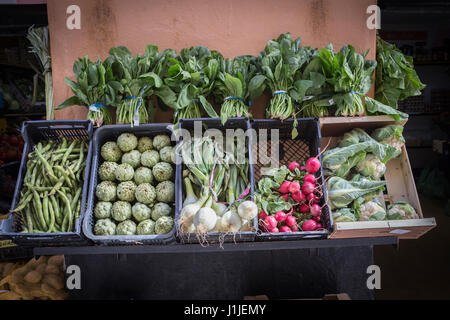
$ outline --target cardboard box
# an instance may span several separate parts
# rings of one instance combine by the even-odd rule
[[[383,178],[386,182],[386,189],[383,195],[378,198],[386,208],[388,204],[400,201],[405,201],[411,204],[416,210],[421,219],[374,221],[342,222],[338,223],[334,223],[334,231],[328,238],[348,238],[371,237],[390,236],[394,235],[401,239],[417,239],[432,229],[436,226],[436,222],[434,218],[424,218],[420,204],[406,148],[407,147],[403,146],[402,153],[398,158],[390,160],[386,165],[387,168]],[[397,124],[394,120],[386,116],[373,116],[374,117],[321,118],[320,122],[322,138],[321,147],[323,148],[330,142],[328,149],[334,148],[343,134],[355,128],[360,128],[365,130],[370,134],[371,130],[392,124]]]

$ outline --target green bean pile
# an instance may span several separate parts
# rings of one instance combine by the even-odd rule
[[[88,145],[84,140],[76,140],[70,141],[64,138],[59,141],[50,140],[45,142],[39,142],[28,156],[27,167],[21,192],[20,201],[14,211],[18,214],[22,214],[22,233],[37,233],[70,232],[75,229],[75,220],[80,217],[81,205],[81,196],[83,184],[83,175],[86,164]]]

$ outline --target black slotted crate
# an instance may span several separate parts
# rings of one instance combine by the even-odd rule
[[[27,121],[23,123],[21,132],[25,142],[23,152],[12,203],[11,204],[10,215],[8,219],[3,220],[0,226],[0,235],[12,239],[17,245],[35,247],[48,246],[66,246],[85,245],[89,241],[83,236],[81,224],[85,213],[86,208],[92,147],[93,126],[91,122],[87,120],[53,120],[51,121]],[[69,140],[82,139],[88,142],[89,146],[86,161],[86,167],[83,176],[83,186],[81,196],[81,206],[80,217],[75,220],[75,230],[71,232],[37,233],[22,233],[23,218],[21,214],[13,212],[20,200],[20,193],[27,168],[28,155],[36,144],[43,141],[52,140],[60,141],[63,137]]]
[[[169,233],[154,235],[121,235],[99,236],[93,233],[95,223],[94,208],[97,202],[95,194],[98,179],[97,175],[99,166],[104,162],[101,156],[101,148],[103,144],[109,141],[116,141],[120,134],[127,132],[133,133],[139,138],[143,136],[153,137],[158,134],[166,134],[170,137],[172,134],[172,125],[168,123],[155,123],[151,124],[145,124],[132,127],[129,125],[109,125],[103,126],[95,130],[93,141],[93,146],[92,167],[90,179],[89,192],[86,214],[83,224],[83,231],[84,235],[96,244],[113,246],[114,245],[141,245],[145,244],[152,245],[164,245],[175,241],[175,230],[174,226]],[[177,195],[175,190],[175,204]]]
[[[287,165],[292,161],[304,161],[311,157],[316,156],[320,153],[320,146],[321,138],[320,127],[318,119],[312,118],[297,118],[298,126],[298,135],[293,141],[292,137],[293,119],[284,120],[284,121],[268,119],[256,119],[251,121],[251,126],[256,132],[257,141],[253,145],[254,170],[255,186],[262,177],[261,170],[266,164],[270,163],[271,149],[271,129],[278,129],[279,138],[278,151],[279,166]],[[327,204],[327,191],[322,169],[321,167],[319,173],[314,174],[318,179],[318,183],[322,186],[323,196],[319,205],[323,206],[321,220],[323,226],[323,230],[313,231],[305,231],[277,233],[269,233],[259,229],[257,236],[257,241],[284,240],[317,239],[327,238],[331,232],[333,227],[331,211]],[[267,134],[267,143],[259,143],[260,130],[266,130]]]
[[[177,201],[175,217],[175,222],[177,233],[177,240],[183,243],[200,243],[215,244],[235,242],[251,242],[255,240],[258,229],[257,218],[253,220],[254,231],[250,231],[238,232],[234,234],[229,234],[217,232],[209,232],[200,240],[195,233],[184,233],[179,230],[179,226],[178,219],[181,212],[184,196],[183,171],[184,167],[180,155],[177,155],[176,186],[176,197]],[[241,129],[245,132],[250,129],[250,122],[248,118],[229,118],[224,126],[219,118],[207,118],[181,119],[179,123],[179,128],[191,131],[194,130],[195,122],[201,122],[202,130],[209,129],[217,129],[225,133],[227,129]],[[250,149],[252,144],[252,137],[248,135],[246,152],[250,158],[249,161],[249,178],[251,199],[254,199],[254,185],[253,168]],[[181,136],[177,144],[182,142]]]

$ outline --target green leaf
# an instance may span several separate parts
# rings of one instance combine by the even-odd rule
[[[401,122],[407,120],[409,116],[407,114],[394,109],[371,98],[366,96],[365,99],[365,107],[368,115],[378,115],[383,114],[387,115],[393,119],[398,122]]]
[[[204,96],[199,96],[199,99],[201,104],[208,115],[209,117],[213,118],[217,118],[218,116],[211,104],[208,102]]]
[[[67,99],[54,109],[59,110],[61,110],[67,107],[73,106],[76,105],[82,105],[79,100],[77,96],[73,96]]]

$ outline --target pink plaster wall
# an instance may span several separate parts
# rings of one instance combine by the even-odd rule
[[[79,57],[87,55],[93,60],[98,56],[104,58],[111,47],[125,44],[133,53],[142,52],[146,44],[152,43],[158,45],[160,49],[173,48],[177,50],[188,46],[202,45],[218,50],[226,57],[232,57],[244,54],[256,54],[263,50],[267,40],[277,37],[280,33],[289,32],[295,37],[300,36],[303,44],[315,47],[322,47],[331,41],[337,50],[344,44],[353,44],[360,53],[370,47],[369,58],[375,59],[375,31],[366,28],[366,8],[372,4],[377,4],[375,0],[187,0],[47,0],[51,42],[52,65],[55,93],[54,98],[56,106],[72,94],[64,80],[65,76],[73,78],[72,66],[74,61]],[[81,10],[81,30],[67,30],[66,25],[66,8],[72,4],[77,4]],[[84,119],[86,114],[85,107],[72,107],[55,113],[58,119]],[[267,98],[263,97],[257,100],[253,108],[254,117],[262,117]],[[170,113],[158,113],[157,121],[169,121]]]

